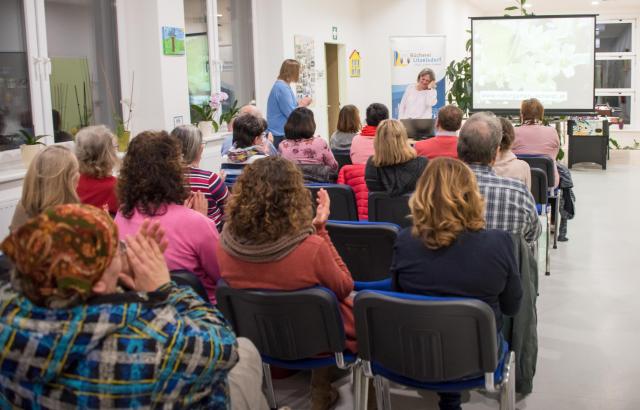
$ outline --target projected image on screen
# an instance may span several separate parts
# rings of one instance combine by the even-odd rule
[[[472,19],[473,39],[473,109],[502,110],[518,110],[522,99],[538,98],[548,110],[592,110],[594,98],[594,66],[595,20],[593,16],[574,17],[546,17],[507,19]]]

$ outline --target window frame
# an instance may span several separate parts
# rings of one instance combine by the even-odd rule
[[[595,57],[595,61],[614,61],[627,60],[631,61],[631,84],[630,88],[595,88],[595,98],[602,96],[605,97],[609,96],[622,97],[622,96],[629,97],[631,105],[630,110],[630,119],[629,124],[624,124],[630,128],[635,128],[640,123],[640,119],[637,114],[639,110],[636,103],[638,75],[637,55],[638,45],[637,18],[631,18],[617,19],[615,18],[596,19],[596,25],[607,24],[607,25],[618,24],[631,24],[631,52],[598,52],[596,48]]]

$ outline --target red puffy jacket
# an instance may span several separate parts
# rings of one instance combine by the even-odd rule
[[[354,190],[359,220],[368,220],[368,189],[365,180],[365,164],[355,164],[353,165],[345,165],[340,169],[337,182],[339,184],[345,184],[350,186]]]

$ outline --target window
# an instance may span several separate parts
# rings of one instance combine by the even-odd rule
[[[212,92],[222,91],[228,94],[229,98],[223,105],[223,110],[237,100],[239,106],[249,103],[255,99],[255,86],[253,61],[252,8],[252,0],[184,0],[187,66],[190,104],[199,104],[208,100]]]
[[[119,113],[120,90],[116,31],[115,0],[1,0],[0,5],[0,114],[0,150],[15,149],[25,142],[24,134],[47,135],[42,141],[47,144],[72,140],[75,133],[83,126],[95,124],[105,124],[115,130],[115,118]]]
[[[612,109],[612,115],[622,117],[625,123],[636,125],[640,119],[636,117],[635,109],[636,87],[635,81],[636,73],[636,54],[637,46],[635,42],[635,20],[610,20],[606,21],[599,21],[596,26],[596,59],[595,72],[596,104],[608,104]]]

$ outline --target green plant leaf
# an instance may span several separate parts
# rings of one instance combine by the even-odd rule
[[[515,6],[510,6],[505,8],[504,7],[504,11],[511,11],[519,9],[519,7]]]

